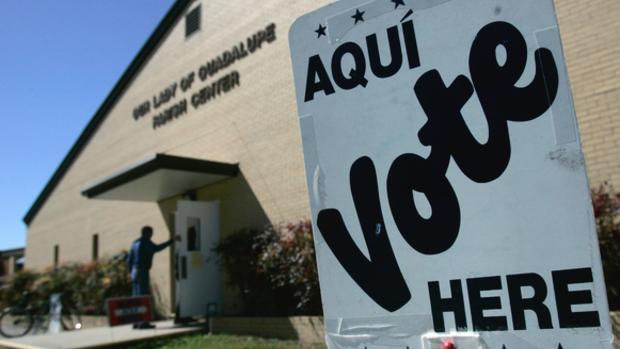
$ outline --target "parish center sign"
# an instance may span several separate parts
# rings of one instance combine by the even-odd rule
[[[245,40],[234,44],[230,49],[226,50],[214,58],[208,60],[196,69],[184,75],[176,81],[172,82],[150,98],[145,100],[133,108],[132,116],[135,122],[152,114],[152,126],[154,130],[188,113],[189,105],[195,110],[240,86],[240,73],[236,70],[229,71],[222,76],[219,72],[225,71],[235,63],[244,59],[261,49],[265,45],[272,43],[276,40],[276,23],[271,23],[257,31]],[[203,84],[194,93],[189,94],[197,84]],[[184,96],[187,92],[188,96]]]
[[[451,340],[460,348],[611,348],[611,331],[591,204],[570,89],[552,0],[468,0],[377,0],[373,1],[343,0],[298,18],[289,34],[314,231],[329,348],[437,348]]]

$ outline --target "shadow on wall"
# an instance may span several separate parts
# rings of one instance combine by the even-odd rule
[[[220,201],[220,229],[221,239],[240,229],[247,228],[262,228],[269,223],[266,213],[242,172],[236,177],[222,181],[198,190],[196,199],[204,201]]]
[[[220,201],[220,236],[225,237],[235,231],[244,228],[263,228],[269,221],[265,212],[245,177],[241,172],[238,176],[228,179],[191,191],[191,195],[179,195],[159,202],[160,211],[167,223],[172,237],[174,234],[174,215],[178,200],[216,201]]]
[[[168,318],[170,313],[163,300],[161,293],[157,284],[151,281],[150,288],[151,292],[153,309],[154,313],[155,320],[162,320]]]

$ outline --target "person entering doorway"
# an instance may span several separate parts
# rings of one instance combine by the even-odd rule
[[[155,253],[159,252],[170,246],[176,241],[181,241],[180,235],[161,244],[156,244],[151,241],[153,234],[153,229],[149,226],[144,226],[141,230],[141,237],[135,240],[130,247],[128,258],[128,269],[130,273],[132,282],[132,296],[146,296],[150,295],[150,277],[149,273]],[[148,322],[134,324],[134,328],[141,329],[151,329],[156,327]]]

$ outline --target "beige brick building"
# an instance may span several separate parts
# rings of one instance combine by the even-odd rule
[[[586,160],[591,186],[596,186],[605,180],[620,188],[620,155],[617,150],[620,145],[620,64],[620,23],[618,19],[620,15],[620,2],[613,0],[594,0],[586,1],[564,0],[555,0],[556,7],[568,70],[580,129],[582,144]]]
[[[259,2],[212,0],[180,1],[173,7],[109,95],[52,177],[25,217],[28,226],[26,268],[39,268],[70,261],[86,261],[98,256],[111,255],[128,248],[145,223],[154,227],[156,241],[166,240],[173,235],[178,200],[220,201],[220,233],[223,237],[241,228],[260,227],[269,222],[295,221],[309,216],[303,161],[287,35],[290,26],[297,17],[330,1],[301,1],[267,0]],[[620,185],[620,159],[614,149],[620,144],[620,74],[620,2],[616,0],[555,0],[592,187],[605,180]],[[156,257],[151,275],[165,303],[174,306],[173,255],[168,250]],[[224,289],[223,312],[229,314],[240,311],[234,292]],[[196,20],[199,28],[192,32]]]

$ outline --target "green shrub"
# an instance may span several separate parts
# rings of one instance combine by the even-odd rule
[[[254,246],[254,239],[261,234],[260,231],[251,229],[242,229],[222,240],[215,250],[220,256],[221,261],[226,269],[228,278],[231,285],[238,288],[244,307],[243,312],[247,315],[266,315],[265,312],[266,303],[271,303],[272,301],[269,289],[269,283],[265,273],[259,272],[258,262],[260,250],[258,246]]]
[[[275,226],[267,226],[265,230],[255,238],[255,244],[260,252],[258,262],[259,271],[264,272],[273,289],[284,294],[277,297],[283,302],[278,305],[289,313],[310,313],[317,314],[321,313],[320,293],[318,279],[312,230],[312,226],[309,220],[296,223],[288,223]]]
[[[277,225],[269,225],[263,230],[244,229],[235,233],[224,239],[216,249],[227,272],[230,283],[238,288],[245,307],[244,313],[248,315],[316,315],[321,313],[321,305],[311,224],[308,219],[297,223],[289,223]]]
[[[612,310],[616,310],[620,309],[620,194],[615,192],[612,185],[604,184],[592,192],[592,198],[601,255],[604,274],[606,282],[609,305]]]
[[[113,297],[127,296],[131,294],[131,284],[127,270],[127,266],[124,257],[126,253],[120,255],[95,262],[65,264],[55,269],[51,268],[43,272],[24,270],[17,273],[11,278],[0,293],[0,303],[3,307],[20,303],[25,292],[30,294],[29,304],[46,304],[52,293],[62,293],[63,303],[77,305],[83,314],[98,315],[105,315],[105,299]]]
[[[38,278],[39,274],[27,270],[23,270],[14,274],[13,274],[6,284],[0,289],[0,307],[3,308],[13,304],[17,304],[22,298],[24,291],[31,290],[36,279]]]

